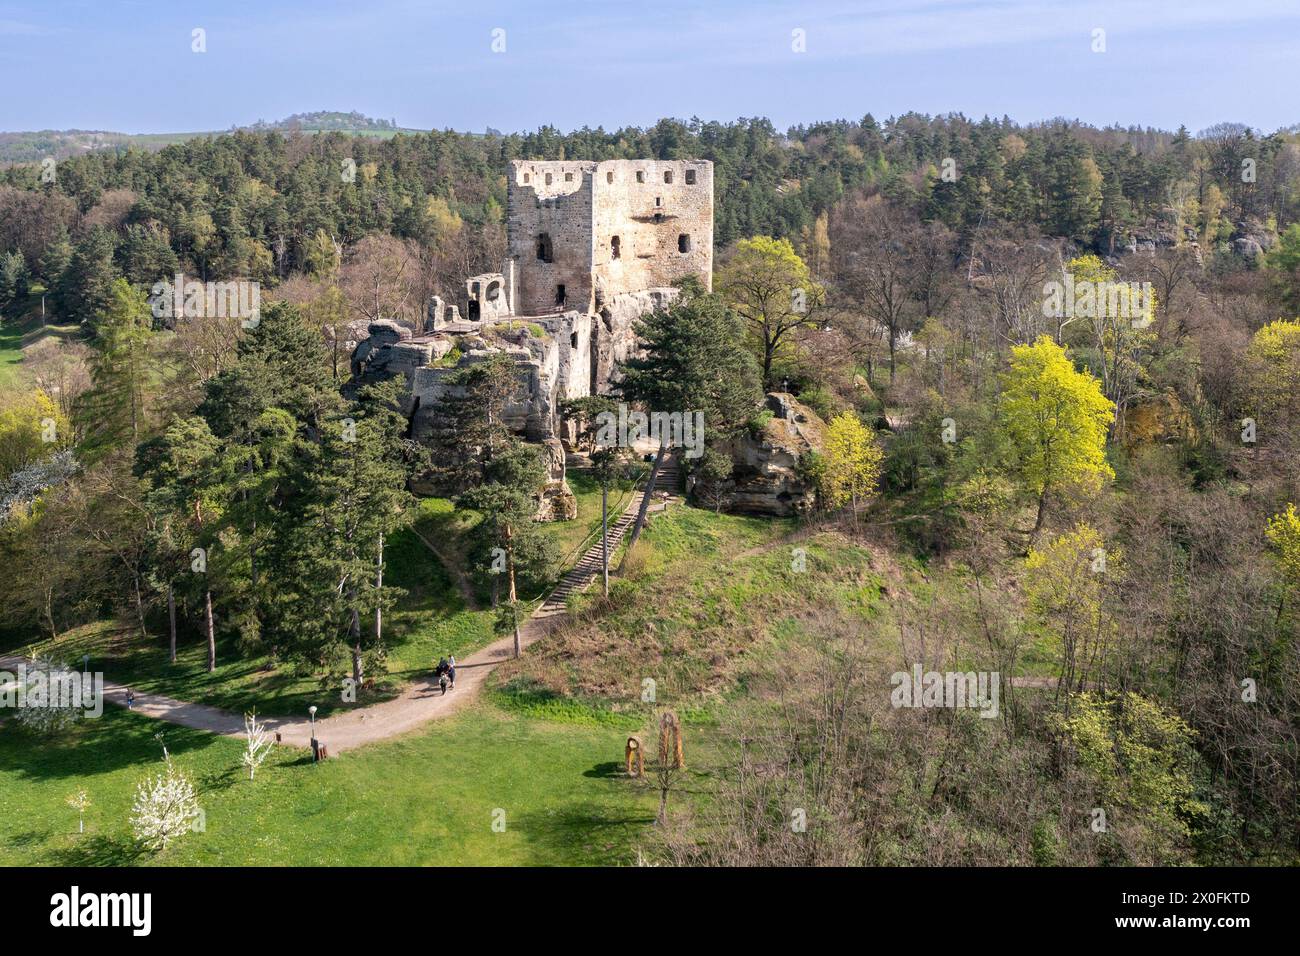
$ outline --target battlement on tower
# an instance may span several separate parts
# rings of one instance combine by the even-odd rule
[[[515,315],[543,315],[571,310],[595,314],[618,295],[672,286],[685,276],[694,276],[707,288],[711,287],[713,246],[713,164],[703,160],[513,161],[508,172],[508,257],[509,300]]]

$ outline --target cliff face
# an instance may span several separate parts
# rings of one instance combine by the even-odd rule
[[[824,443],[825,424],[816,413],[787,393],[772,392],[766,396],[766,408],[773,413],[758,434],[747,432],[733,441],[730,449],[734,464],[733,477],[719,488],[723,508],[730,511],[781,517],[803,514],[812,509],[816,500],[816,489],[800,475],[800,458],[809,451],[820,450]]]

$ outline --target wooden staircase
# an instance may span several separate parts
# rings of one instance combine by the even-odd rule
[[[568,597],[585,590],[601,575],[602,547],[598,536],[596,542],[560,580],[556,588],[533,614],[532,619],[546,620],[565,613]],[[646,515],[664,511],[672,502],[680,500],[680,467],[676,457],[670,454],[665,456],[656,478],[653,496],[664,496],[658,506],[653,499]],[[645,494],[644,489],[636,491],[625,509],[608,527],[608,551],[611,563],[619,546],[635,521]]]

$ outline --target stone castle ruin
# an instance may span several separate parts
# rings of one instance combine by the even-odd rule
[[[352,355],[352,374],[361,380],[404,373],[409,386],[407,411],[416,440],[429,437],[431,412],[450,387],[456,370],[502,352],[518,362],[520,388],[506,415],[514,431],[546,446],[551,478],[539,518],[572,518],[577,507],[564,482],[564,440],[574,438],[557,412],[561,401],[606,392],[616,365],[637,350],[633,321],[673,299],[678,281],[689,276],[711,289],[713,250],[713,163],[695,160],[515,161],[508,171],[508,257],[501,272],[468,277],[463,298],[453,305],[434,295],[428,302],[423,329],[416,332],[390,319],[373,322]]]

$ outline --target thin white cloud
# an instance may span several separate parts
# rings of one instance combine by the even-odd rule
[[[0,36],[23,36],[44,35],[47,31],[35,24],[9,19],[0,19]]]
[[[1294,24],[1300,17],[1300,6],[1289,0],[1129,0],[930,0],[918,4],[891,0],[850,3],[756,4],[741,8],[660,3],[618,12],[575,10],[548,25],[555,37],[588,37],[592,42],[592,53],[637,62],[679,62],[686,59],[744,63],[768,62],[791,55],[791,31],[797,28],[806,32],[807,56],[832,59],[1004,47],[1076,38],[1086,45],[1094,28],[1105,29],[1110,44],[1140,37],[1149,40],[1166,32],[1253,23]]]

